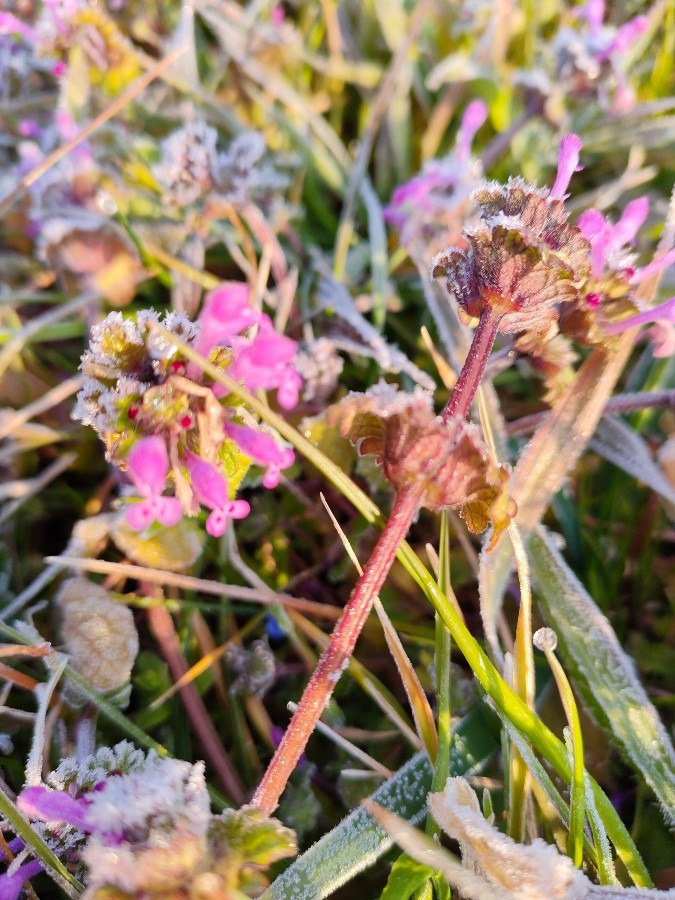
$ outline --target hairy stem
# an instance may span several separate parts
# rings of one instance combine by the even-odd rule
[[[401,492],[397,497],[391,515],[331,637],[330,643],[322,655],[285,733],[251,802],[268,815],[274,811],[289,778],[295,768],[318,721],[329,701],[335,686],[351,655],[377,595],[393,564],[398,548],[404,540],[423,499],[426,478]],[[467,415],[478,387],[496,336],[499,319],[487,308],[481,318],[465,363],[451,398],[443,414],[443,422]]]
[[[452,417],[465,418],[468,414],[493,346],[501,317],[497,314],[487,305],[482,314],[466,359],[459,377],[449,401],[442,414],[442,420],[446,424]]]
[[[348,662],[377,595],[394,561],[398,547],[405,538],[420,504],[424,488],[417,485],[400,493],[395,502],[391,515],[363,572],[358,580],[342,615],[333,632],[330,643],[322,655],[302,696],[299,704],[268,768],[251,802],[268,815],[273,812],[291,774],[295,768],[311,734],[328,703],[337,682]]]

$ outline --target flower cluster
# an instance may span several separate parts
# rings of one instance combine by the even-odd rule
[[[556,76],[578,96],[598,93],[601,104],[618,112],[623,112],[631,108],[635,99],[623,69],[623,58],[648,27],[647,16],[640,15],[617,27],[605,23],[605,0],[588,0],[585,4],[576,10],[576,16],[583,24],[581,29],[566,27],[559,30],[554,41],[553,50],[556,61]]]
[[[583,290],[588,342],[602,342],[605,335],[619,334],[631,327],[650,325],[648,336],[655,345],[654,355],[658,357],[671,356],[675,350],[675,297],[650,309],[642,309],[635,288],[647,279],[657,274],[675,262],[675,250],[669,251],[646,266],[636,266],[636,256],[632,250],[638,231],[648,216],[649,204],[647,197],[639,197],[628,204],[617,222],[613,223],[595,209],[588,209],[579,217],[578,226],[591,245],[592,270]]]
[[[221,896],[257,894],[267,883],[262,871],[273,862],[295,853],[294,834],[275,820],[266,818],[258,811],[247,807],[218,816],[211,815],[203,765],[159,757],[152,751],[146,755],[125,741],[112,748],[102,748],[82,761],[70,757],[48,776],[46,785],[26,786],[17,800],[19,808],[38,827],[58,855],[65,855],[87,887],[86,897],[118,895],[153,898]],[[12,864],[0,878],[0,896],[9,900],[18,897],[24,881],[38,872],[42,865],[36,860],[20,865]],[[12,851],[17,852],[20,842],[13,842]]]
[[[384,219],[399,230],[401,243],[408,247],[417,239],[433,244],[442,240],[441,247],[459,238],[461,229],[470,210],[470,194],[482,176],[481,164],[471,153],[473,138],[487,118],[487,109],[483,101],[475,100],[468,105],[463,115],[454,148],[443,158],[428,160],[420,173],[407,182],[397,187],[384,211]]]
[[[585,210],[574,227],[569,224],[564,202],[571,176],[578,167],[581,143],[577,135],[568,135],[561,141],[557,176],[551,190],[526,184],[521,178],[510,178],[505,187],[495,183],[484,185],[472,194],[480,210],[481,223],[463,230],[467,248],[450,247],[434,259],[433,276],[444,276],[449,291],[454,295],[465,318],[471,323],[488,311],[497,318],[499,331],[517,334],[515,349],[529,356],[545,377],[551,400],[566,380],[565,372],[576,357],[571,341],[590,346],[606,346],[614,335],[633,327],[651,324],[648,335],[656,345],[655,356],[668,356],[675,350],[675,298],[650,309],[643,308],[635,288],[675,261],[675,250],[638,269],[632,246],[648,212],[648,200],[642,196],[628,204],[616,224],[594,209]]]
[[[295,456],[290,448],[282,446],[272,434],[262,429],[244,405],[180,354],[178,347],[162,331],[170,333],[250,390],[276,391],[277,403],[288,411],[297,404],[302,380],[292,363],[297,343],[277,332],[268,316],[251,309],[246,284],[225,283],[207,295],[200,318],[195,324],[181,314],[169,313],[162,321],[154,311],[145,311],[130,319],[115,311],[93,328],[89,349],[84,353],[81,369],[88,378],[78,397],[73,417],[94,428],[106,443],[108,459],[127,472],[141,500],[128,508],[127,519],[132,528],[142,530],[156,521],[167,527],[177,524],[183,514],[196,515],[200,503],[210,510],[206,527],[211,536],[222,536],[228,519],[245,517],[249,511],[248,502],[233,497],[251,461],[264,468],[263,483],[268,489],[277,486],[281,471],[291,465]],[[175,486],[175,496],[163,496],[168,478]]]
[[[432,269],[434,277],[445,276],[448,290],[454,294],[461,309],[468,319],[479,319],[487,308],[499,318],[499,330],[505,332],[533,331],[545,333],[557,319],[559,302],[578,300],[580,286],[590,273],[590,246],[578,227],[569,226],[564,201],[571,176],[578,166],[581,143],[576,135],[569,135],[561,141],[557,176],[551,190],[528,185],[520,178],[510,178],[506,186],[491,182],[473,193],[480,210],[481,220],[478,225],[463,232],[469,247],[464,250],[452,247],[437,256]]]

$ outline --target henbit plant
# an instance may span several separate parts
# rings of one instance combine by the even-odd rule
[[[667,97],[672,29],[663,3],[632,19],[596,0],[576,8],[528,5],[509,16],[503,4],[343,4],[241,5],[208,0],[173,8],[131,0],[107,11],[82,0],[46,0],[20,14],[0,13],[3,244],[1,461],[11,472],[3,488],[2,611],[5,640],[3,711],[10,734],[0,734],[4,778],[20,797],[0,792],[3,821],[16,837],[4,844],[0,896],[15,900],[27,878],[41,894],[46,873],[70,897],[259,895],[275,900],[327,896],[385,853],[393,841],[363,809],[350,814],[276,878],[277,861],[295,851],[289,831],[254,807],[222,814],[213,779],[238,806],[257,782],[260,804],[271,807],[331,691],[329,736],[355,724],[329,755],[308,746],[285,789],[278,815],[303,844],[384,776],[374,798],[437,835],[442,823],[459,839],[474,876],[434,848],[425,866],[403,853],[390,871],[382,898],[449,898],[452,883],[480,898],[557,890],[576,896],[633,896],[620,880],[646,888],[667,857],[662,845],[675,811],[675,752],[658,712],[669,718],[669,634],[656,591],[668,585],[668,568],[643,536],[659,535],[656,496],[672,504],[667,437],[672,415],[637,412],[629,423],[601,413],[673,404],[668,385],[675,301],[656,302],[655,283],[674,257],[672,213],[653,263],[638,264],[664,210],[667,169],[658,146],[672,126]],[[339,618],[333,599],[347,578],[315,497],[328,483],[338,520],[355,512],[384,533],[365,569],[332,640],[306,617]],[[574,732],[562,742],[543,723],[554,719],[530,644],[539,616],[556,629],[562,662],[548,654],[560,685],[565,674],[603,731],[595,732],[564,686],[563,706]],[[287,700],[312,669],[303,731],[287,733],[263,782],[259,756],[275,750]],[[541,189],[555,130],[583,135],[587,171],[575,185],[586,194],[564,203],[581,142],[568,133],[552,190]],[[360,664],[350,653],[380,584],[389,615],[377,606],[395,662],[382,679],[377,629],[365,630]],[[486,772],[483,812],[449,788],[440,801],[449,775]],[[79,391],[75,415],[101,434],[107,454],[60,415],[54,406]],[[436,541],[436,520],[420,509],[442,512],[436,575],[422,563],[419,538]],[[596,757],[610,740],[647,786],[628,787],[626,766]],[[486,841],[517,874],[507,883],[479,850]],[[338,531],[368,558],[361,522],[353,517]],[[539,522],[549,507],[568,543],[565,554]],[[60,557],[53,543],[62,515],[77,522]],[[430,401],[437,374],[452,394],[440,416]],[[398,670],[412,709],[412,724],[388,683]],[[354,455],[339,432],[356,445],[367,494],[349,478]],[[372,700],[403,740],[393,741],[366,710]],[[492,661],[475,638],[474,599],[479,603]],[[630,484],[582,451],[589,447],[631,475]],[[65,570],[51,609],[31,606]],[[653,492],[636,527],[637,478]],[[388,518],[373,503],[392,487],[397,499]],[[478,555],[465,535],[493,526]],[[639,359],[632,346],[644,325],[652,345]],[[487,822],[504,807],[510,841]],[[622,641],[652,678],[645,691]],[[387,576],[396,554],[413,581]],[[436,333],[417,345],[419,326],[431,315]],[[477,685],[489,704],[462,696],[461,686]],[[349,772],[342,754],[353,752],[367,771]],[[368,701],[339,679],[344,664]],[[93,324],[82,376],[72,374]],[[511,654],[511,595],[520,605]],[[349,739],[369,741],[371,755],[350,749]],[[505,438],[538,429],[525,447]],[[468,561],[478,575],[478,597],[464,569]],[[432,626],[422,613],[424,597],[437,614]],[[340,400],[341,383],[365,389]],[[457,703],[469,712],[458,725],[451,719]],[[410,746],[427,750],[401,766]],[[489,763],[502,743],[503,769]],[[451,665],[451,643],[466,664]],[[375,383],[383,371],[401,384]]]
[[[448,250],[435,261],[433,275],[445,274],[465,316],[479,320],[474,337],[451,397],[439,418],[434,416],[425,397],[400,397],[385,385],[364,396],[350,396],[334,414],[344,434],[356,443],[361,454],[374,454],[397,494],[390,516],[305,691],[252,802],[268,814],[272,813],[353,651],[373,603],[421,506],[437,510],[458,508],[472,530],[482,531],[491,520],[494,530],[492,547],[517,508],[508,498],[506,470],[490,463],[489,453],[476,431],[465,424],[498,332],[530,330],[544,334],[557,318],[558,303],[580,301],[580,287],[589,276],[591,247],[578,228],[568,226],[563,197],[579,161],[580,140],[572,134],[561,141],[558,174],[552,189],[532,189],[515,179],[504,189],[487,187],[476,192],[483,222],[466,235],[468,250]]]

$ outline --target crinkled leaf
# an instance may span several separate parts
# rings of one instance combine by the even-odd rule
[[[257,808],[245,806],[237,810],[226,810],[214,825],[215,833],[209,836],[222,843],[224,856],[239,858],[241,864],[266,868],[278,860],[295,855],[297,848],[294,832],[287,828],[277,819],[269,817]]]
[[[477,427],[457,418],[445,424],[432,412],[430,396],[419,390],[409,394],[398,392],[395,387],[381,382],[365,394],[351,394],[328,412],[329,422],[339,424],[341,433],[357,445],[360,454],[372,454],[381,462],[387,480],[399,491],[412,485],[425,485],[421,505],[437,511],[450,507],[460,508],[470,530],[476,533],[484,530],[491,520],[495,525],[492,547],[517,509],[506,493],[507,475],[503,468],[493,463]]]

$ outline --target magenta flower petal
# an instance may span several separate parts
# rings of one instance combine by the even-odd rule
[[[608,260],[612,245],[613,232],[612,227],[598,210],[590,208],[580,216],[577,224],[583,235],[591,243],[591,258],[593,275],[597,278],[601,278]]]
[[[209,515],[206,522],[206,531],[213,537],[221,537],[224,533],[227,525],[228,517],[225,510],[215,509]]]
[[[648,19],[644,16],[637,16],[620,27],[608,47],[601,52],[597,54],[597,59],[602,62],[615,54],[625,53],[633,45],[648,26]]]
[[[651,339],[658,344],[654,356],[670,356],[669,348],[673,339],[670,331],[675,323],[675,296],[662,304],[640,312],[622,321],[605,326],[605,331],[610,334],[619,334],[633,327],[654,323],[651,332]]]
[[[173,527],[180,521],[183,515],[183,509],[179,500],[173,497],[160,497],[155,499],[156,509],[156,518],[160,523],[166,527]]]
[[[592,33],[596,33],[602,26],[605,14],[605,0],[588,0],[587,3],[576,11],[578,15],[586,20]]]
[[[675,325],[671,322],[659,320],[646,331],[647,338],[655,345],[653,352],[653,356],[659,358],[667,358],[675,355]]]
[[[647,217],[649,209],[649,201],[647,197],[643,196],[636,199],[627,204],[619,220],[613,228],[613,243],[616,248],[621,247],[634,242],[637,233]]]
[[[211,536],[220,537],[224,532],[229,518],[240,519],[246,517],[250,511],[250,506],[246,501],[240,500],[233,501],[229,500],[227,480],[216,466],[193,455],[188,460],[188,466],[195,495],[201,503],[212,511],[207,519],[206,530]]]
[[[294,462],[294,452],[289,448],[281,447],[270,433],[254,430],[245,426],[229,423],[225,423],[225,430],[228,436],[235,441],[244,454],[252,459],[257,463],[264,465],[274,464],[287,468]]]
[[[17,900],[21,893],[25,882],[43,870],[43,864],[38,860],[33,860],[23,865],[22,865],[12,872],[0,875],[0,900]]]
[[[556,178],[550,193],[550,199],[557,199],[564,200],[573,173],[579,170],[579,156],[582,145],[581,139],[575,134],[569,134],[561,139],[558,158],[558,168]]]
[[[675,263],[675,248],[657,258],[647,265],[638,270],[631,279],[631,284],[638,284],[651,276],[660,272],[664,269]]]
[[[223,535],[229,519],[244,519],[250,512],[250,505],[247,501],[241,500],[230,501],[222,508],[213,510],[209,516],[206,523],[206,529],[209,534],[214,537],[219,537]]]
[[[148,527],[156,518],[154,505],[151,500],[146,500],[139,503],[133,503],[128,506],[126,512],[126,519],[131,528],[137,531],[141,531]]]
[[[248,516],[250,512],[250,504],[244,500],[234,500],[236,501],[231,501],[227,507],[227,512],[228,516],[234,519],[242,519]]]
[[[245,455],[249,456],[255,462],[266,467],[266,471],[263,477],[263,485],[269,489],[275,488],[279,483],[281,470],[289,467],[293,464],[295,456],[292,449],[280,446],[271,435],[264,432],[258,432],[244,426],[228,423],[225,426],[226,432],[231,439],[235,441]]]
[[[197,498],[203,505],[212,510],[223,509],[229,501],[227,481],[220,470],[213,464],[194,456],[187,462],[193,490]]]
[[[487,106],[481,100],[473,100],[466,108],[463,114],[455,145],[455,149],[458,157],[463,161],[467,161],[471,153],[471,148],[474,136],[486,121],[488,113]]]
[[[169,469],[169,459],[164,441],[159,435],[140,439],[133,447],[128,458],[129,475],[141,496],[148,498],[162,493]]]
[[[31,786],[24,789],[17,799],[17,805],[20,810],[31,819],[51,823],[65,823],[81,830],[87,830],[86,815],[88,804],[85,798],[76,799],[65,792],[53,790],[40,786]]]
[[[259,321],[261,314],[249,307],[249,289],[247,284],[240,282],[225,282],[207,295],[199,318],[200,332],[195,344],[195,349],[206,357],[214,346],[228,345],[232,337]]]
[[[277,392],[277,399],[279,404],[284,410],[293,410],[299,401],[299,396],[302,385],[302,378],[298,372],[290,366],[287,366],[283,372]]]
[[[31,27],[10,12],[0,12],[0,35],[17,35],[32,43],[36,43],[39,38],[38,33]]]
[[[254,364],[267,367],[288,363],[294,357],[297,347],[297,342],[277,332],[268,316],[263,314],[257,336],[248,347],[251,360]]]

